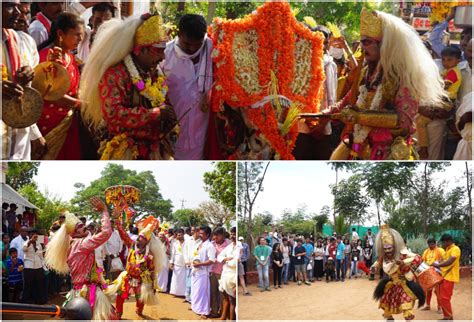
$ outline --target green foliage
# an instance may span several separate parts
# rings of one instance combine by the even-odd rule
[[[273,217],[271,213],[267,212],[262,213],[260,216],[262,220],[262,224],[265,226],[269,226],[271,225],[273,221]]]
[[[344,1],[326,2],[307,1],[303,2],[292,2],[291,4],[293,8],[297,8],[300,10],[296,17],[300,22],[306,16],[310,16],[314,18],[319,25],[325,25],[329,22],[336,24],[339,28],[347,40],[349,44],[354,40],[358,40],[360,37],[360,13],[363,7],[371,9],[375,9],[375,5],[374,3],[358,1]],[[379,10],[388,11],[392,10],[391,6],[382,6],[377,8]]]
[[[132,185],[140,190],[140,200],[138,204],[132,205],[132,208],[136,211],[138,216],[144,214],[150,214],[163,217],[166,220],[170,220],[171,216],[172,202],[168,199],[163,199],[157,182],[151,171],[146,171],[138,173],[133,170],[126,169],[121,165],[110,163],[105,166],[101,173],[101,177],[93,181],[86,187],[82,184],[76,184],[75,186],[78,190],[71,202],[73,209],[78,215],[91,216],[97,219],[101,215],[92,210],[89,204],[89,199],[94,196],[98,196],[104,199],[104,192],[108,187],[116,185]]]
[[[204,188],[209,194],[212,200],[222,205],[234,213],[236,208],[236,163],[232,162],[218,162],[214,164],[215,168],[213,171],[204,173]]]
[[[171,220],[175,227],[183,227],[200,226],[206,223],[205,222],[205,221],[201,213],[200,213],[194,209],[180,209],[175,211],[172,215],[172,220]]]
[[[336,213],[343,217],[346,222],[350,225],[354,223],[360,223],[364,221],[367,216],[366,209],[370,205],[370,201],[363,192],[361,188],[362,177],[358,175],[353,175],[345,180],[340,181],[337,186],[333,185],[331,187],[334,198],[334,208]]]
[[[38,222],[36,228],[41,229],[47,231],[53,222],[57,220],[60,213],[65,210],[69,208],[69,204],[63,201],[59,198],[55,196],[50,196],[48,192],[45,193],[45,195],[40,192],[39,191],[35,181],[24,186],[18,190],[18,193],[27,199],[32,203],[39,208],[38,213]]]
[[[6,173],[6,183],[11,186],[15,190],[19,190],[20,188],[33,182],[33,178],[38,172],[38,168],[41,162],[9,162],[8,167]]]
[[[346,234],[349,230],[350,224],[346,222],[346,221],[343,215],[338,215],[336,218],[336,223],[335,221],[334,229],[338,235],[342,235]]]
[[[407,239],[407,247],[414,253],[422,255],[425,249],[427,249],[427,239],[424,235],[420,234],[416,237],[410,238]]]

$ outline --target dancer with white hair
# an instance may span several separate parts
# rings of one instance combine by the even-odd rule
[[[99,28],[81,78],[81,99],[85,104],[81,111],[84,120],[94,132],[99,133],[106,127],[109,135],[102,142],[98,152],[103,160],[119,159],[128,160],[172,159],[174,154],[171,144],[178,134],[177,120],[173,109],[167,102],[167,88],[166,79],[158,65],[164,58],[164,50],[168,39],[166,27],[160,16],[146,14],[140,17],[131,17],[124,20],[116,19],[109,20]]]
[[[423,306],[425,299],[425,294],[420,285],[415,282],[413,273],[409,265],[419,256],[408,251],[401,235],[395,230],[388,227],[388,225],[383,225],[376,237],[375,244],[376,251],[379,257],[378,261],[373,264],[371,268],[372,272],[378,271],[381,266],[386,276],[379,283],[374,292],[374,299],[381,301],[379,307],[384,310],[383,317],[388,320],[394,320],[393,315],[403,313],[405,320],[410,320],[414,319],[414,310],[415,302],[418,298],[419,303],[419,307]]]
[[[91,306],[94,320],[105,320],[116,319],[114,309],[110,301],[101,289],[107,285],[102,285],[101,275],[95,259],[95,249],[105,243],[109,238],[112,232],[110,222],[109,213],[105,204],[100,198],[94,197],[89,201],[95,210],[102,213],[101,225],[103,229],[99,233],[92,235],[88,232],[85,225],[73,214],[66,212],[64,213],[66,218],[60,228],[54,235],[46,247],[45,264],[50,268],[60,274],[70,274],[73,288],[66,296],[67,300],[65,304],[74,298],[79,296],[87,299]]]
[[[356,159],[384,160],[391,159],[418,159],[412,136],[415,131],[415,119],[419,106],[441,106],[446,93],[436,65],[414,29],[399,18],[389,14],[377,11],[369,12],[364,9],[361,14],[361,42],[367,64],[361,72],[358,87],[354,87],[339,104],[339,108],[347,107],[341,111],[341,120],[348,125],[341,139],[341,143],[331,156],[331,160]]]
[[[153,232],[159,224],[159,220],[154,220],[142,228],[136,241],[132,240],[125,230],[123,229],[121,221],[117,219],[117,229],[124,243],[129,249],[126,268],[106,291],[106,294],[110,296],[117,294],[116,301],[116,306],[117,314],[120,318],[123,313],[123,305],[125,300],[131,295],[135,295],[136,301],[136,313],[142,318],[145,304],[152,305],[157,303],[156,290],[159,290],[157,279],[157,274],[167,262],[165,259],[166,255],[164,246],[160,240],[154,236]]]

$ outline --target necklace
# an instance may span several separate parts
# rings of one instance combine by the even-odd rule
[[[154,83],[149,76],[143,79],[139,72],[137,67],[132,58],[131,55],[127,55],[124,60],[124,63],[132,79],[132,82],[138,90],[140,94],[146,98],[150,101],[153,107],[161,107],[165,105],[166,95],[168,90],[168,86],[166,84],[166,78],[163,74],[161,70],[158,65],[158,69],[159,75]]]

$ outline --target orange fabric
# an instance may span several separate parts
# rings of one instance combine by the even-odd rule
[[[439,288],[440,292],[440,300],[439,300],[441,307],[443,311],[443,316],[446,318],[450,318],[454,315],[453,314],[451,303],[451,299],[453,292],[454,286],[454,282],[443,280],[440,284]]]

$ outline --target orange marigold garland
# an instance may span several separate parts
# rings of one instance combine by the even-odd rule
[[[292,151],[298,135],[297,126],[293,125],[288,133],[284,136],[280,131],[276,112],[270,101],[259,109],[250,107],[270,94],[271,73],[274,72],[278,80],[278,93],[286,97],[299,106],[302,112],[317,112],[322,92],[322,84],[324,80],[323,61],[323,36],[319,33],[314,33],[294,18],[289,4],[285,2],[268,2],[259,7],[256,12],[241,19],[231,20],[216,18],[213,24],[209,29],[209,33],[214,45],[213,59],[215,67],[214,71],[215,83],[211,104],[211,108],[216,112],[222,111],[224,102],[234,108],[241,108],[249,120],[261,133],[260,137],[269,143],[277,154],[276,158],[285,159],[293,159]],[[258,71],[250,70],[252,64],[244,64],[250,58],[245,55],[245,46],[252,42],[257,34],[257,41]],[[297,54],[297,47],[302,49],[303,45],[309,44],[311,53],[310,66],[300,66],[301,62],[295,58]],[[305,79],[307,84],[294,84],[301,78]],[[258,73],[258,80],[252,79],[252,75]],[[237,70],[236,66],[245,66]],[[238,43],[243,39],[244,43]]]

